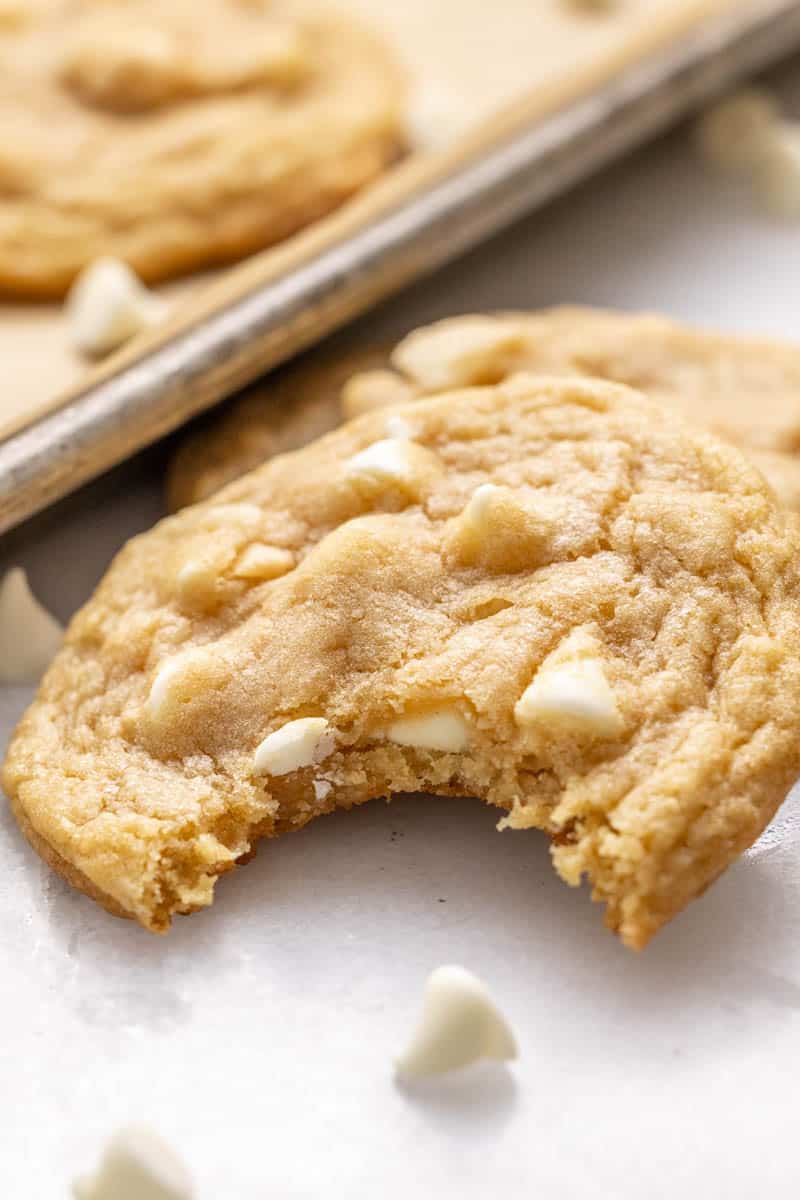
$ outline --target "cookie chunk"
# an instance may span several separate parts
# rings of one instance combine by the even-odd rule
[[[313,0],[203,0],[201,21],[195,0],[47,0],[18,0],[15,20],[0,23],[0,288],[24,296],[60,296],[84,265],[105,255],[123,259],[147,282],[239,257],[278,241],[334,208],[383,169],[395,157],[402,142],[404,83],[391,51],[368,30]]]
[[[800,347],[762,339],[740,338],[697,331],[657,316],[641,316],[579,308],[563,308],[528,314],[458,317],[415,331],[387,358],[354,375],[342,390],[341,400],[344,417],[455,387],[499,381],[520,370],[604,378],[632,386],[747,450],[785,505],[800,510]],[[171,471],[171,501],[184,504],[207,497],[221,484],[255,466],[254,456],[240,453],[239,444],[263,438],[271,455],[270,430],[277,419],[269,380],[243,402],[236,403],[179,452]],[[275,400],[288,414],[301,396],[305,403],[322,382],[321,374],[304,378],[299,366]]]
[[[359,418],[293,454],[277,457],[207,501],[167,519],[123,549],[93,598],[78,615],[10,745],[3,779],[20,824],[41,853],[79,887],[154,931],[211,902],[216,877],[250,855],[258,838],[299,828],[321,813],[404,791],[477,796],[502,810],[502,829],[542,829],[552,838],[554,867],[570,885],[587,877],[611,927],[636,948],[710,883],[762,831],[800,770],[800,597],[796,527],[740,452],[632,391],[609,383],[518,375],[503,384],[453,392]],[[263,575],[245,564],[261,557],[269,564]]]

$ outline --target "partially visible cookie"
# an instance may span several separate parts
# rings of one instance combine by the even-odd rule
[[[698,331],[656,316],[567,307],[527,314],[456,317],[411,333],[380,367],[354,376],[341,392],[344,417],[453,387],[496,382],[520,370],[604,378],[632,386],[748,450],[785,504],[800,509],[800,347],[764,339],[742,338]],[[230,408],[220,424],[208,426],[201,440],[194,440],[191,458],[179,457],[172,472],[173,490],[185,504],[213,493],[223,459],[225,481],[252,468],[254,457],[237,454],[236,442],[268,428],[275,419],[268,383],[245,404]],[[292,390],[304,396],[319,384],[319,374],[306,386],[302,374],[292,375],[292,389],[282,390],[280,405],[292,406]]]
[[[0,289],[26,296],[61,296],[84,265],[104,256],[123,259],[148,283],[239,257],[278,241],[336,207],[381,171],[397,154],[403,141],[404,80],[394,54],[376,35],[319,0],[202,0],[200,20],[196,0],[47,0],[16,0],[13,20],[0,21]]]
[[[350,377],[386,361],[386,351],[315,351],[270,375],[268,382],[254,385],[228,407],[205,421],[183,440],[171,463],[167,481],[167,504],[172,511],[213,494],[225,485],[274,456],[296,449],[338,426],[343,418],[340,396],[342,388]]]
[[[506,829],[541,828],[551,837],[555,867],[569,884],[587,877],[610,925],[630,947],[640,947],[759,835],[800,770],[800,591],[796,527],[740,452],[628,389],[597,381],[516,375],[511,379],[365,415],[292,454],[284,454],[129,543],[67,633],[66,640],[11,741],[3,781],[21,826],[41,854],[77,886],[153,930],[211,902],[217,876],[249,856],[258,838],[296,829],[320,814],[402,791],[478,796],[501,810]]]

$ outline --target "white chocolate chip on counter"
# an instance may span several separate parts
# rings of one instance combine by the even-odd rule
[[[770,215],[785,220],[794,220],[800,218],[800,123],[790,122],[779,122],[773,127],[767,137],[764,150],[755,166],[754,173],[755,194],[764,210]]]
[[[17,567],[8,571],[0,584],[0,683],[13,684],[36,683],[58,650],[63,640],[63,628],[32,594],[24,569]]]
[[[193,1183],[185,1166],[172,1149],[154,1132],[143,1126],[134,1126],[119,1132],[108,1145],[98,1170],[94,1175],[75,1182],[72,1192],[77,1200],[191,1200],[194,1193]]]
[[[321,801],[327,798],[332,790],[332,784],[327,780],[315,780],[313,783],[313,788],[316,801]]]
[[[530,685],[526,688],[513,710],[518,725],[553,727],[599,736],[613,737],[621,731],[623,722],[614,693],[607,679],[597,643],[578,629],[544,661]]]
[[[387,727],[386,736],[388,740],[400,745],[413,748],[456,753],[462,752],[468,746],[469,736],[469,727],[465,719],[456,709],[443,707],[422,714],[405,716],[394,721]]]
[[[446,320],[411,333],[397,346],[392,355],[392,363],[416,383],[428,391],[440,391],[453,388],[498,382],[509,374],[524,345],[522,333],[509,320],[490,317],[470,316]]]
[[[417,397],[417,391],[413,386],[394,371],[387,369],[377,369],[358,373],[350,378],[343,386],[340,397],[341,408],[345,418],[349,419],[377,409],[408,402]]]
[[[413,89],[409,98],[406,117],[406,135],[413,149],[426,152],[442,148],[456,141],[469,127],[473,114],[469,107],[451,91],[433,82],[420,83]]]
[[[66,310],[74,345],[80,353],[89,357],[100,357],[113,351],[134,336],[164,319],[167,309],[166,302],[148,290],[134,273],[124,262],[108,257],[96,261],[84,270],[75,282],[66,299]]]
[[[256,543],[251,545],[242,553],[234,567],[233,574],[236,578],[263,581],[271,580],[287,573],[294,567],[294,556],[290,551],[263,543]]]
[[[735,93],[709,108],[698,120],[695,130],[695,143],[706,161],[720,170],[733,173],[747,173],[763,152],[765,140],[771,127],[778,119],[779,111],[776,99],[763,89],[749,88]]]
[[[254,773],[281,776],[322,761],[334,750],[334,733],[326,719],[319,717],[308,717],[290,721],[268,735],[257,747],[254,758]]]
[[[427,982],[420,1021],[409,1046],[396,1060],[397,1074],[406,1079],[430,1077],[465,1067],[482,1059],[511,1060],[517,1057],[516,1041],[508,1024],[494,1003],[485,984],[470,972],[459,966],[449,965],[439,967],[431,973]]]

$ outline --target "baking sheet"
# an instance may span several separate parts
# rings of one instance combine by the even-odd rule
[[[132,1118],[149,1120],[185,1154],[198,1178],[197,1200],[375,1200],[494,1200],[674,1200],[675,1194],[705,1200],[795,1200],[797,1195],[796,1104],[800,1030],[800,828],[796,796],[757,847],[638,956],[623,951],[601,927],[599,910],[552,875],[543,837],[494,831],[495,814],[475,803],[417,797],[341,814],[264,847],[251,865],[221,882],[216,908],[180,922],[165,940],[115,920],[64,886],[28,849],[4,812],[0,819],[0,1058],[4,1088],[0,1143],[3,1185],[13,1200],[65,1200],[71,1175],[89,1166],[108,1133]],[[573,301],[662,310],[697,323],[797,338],[798,227],[774,225],[755,214],[746,189],[698,169],[682,129],[360,323],[353,338],[377,341],[453,312]],[[160,513],[164,451],[154,450],[3,539],[1,568],[24,561],[38,592],[64,619],[86,598],[116,547]],[[516,1028],[520,1062],[409,1092],[393,1084],[390,1059],[414,1019],[425,974],[447,960],[483,973]],[[0,711],[3,738],[29,696],[23,690],[1,690]],[[800,63],[787,101],[800,116]]]
[[[590,95],[624,67],[642,61],[655,50],[674,43],[682,34],[719,14],[741,10],[764,11],[780,6],[765,0],[628,0],[595,9],[576,0],[502,0],[488,13],[482,0],[405,0],[344,0],[344,5],[383,29],[408,65],[413,92],[429,98],[422,106],[452,125],[453,133],[474,129],[513,102],[527,97],[530,119],[556,111],[578,97]],[[96,376],[72,351],[60,306],[7,304],[0,306],[0,353],[12,382],[0,411],[0,438],[7,436],[60,405]],[[178,311],[186,307],[178,301],[203,291],[206,279],[171,289]],[[370,208],[361,194],[363,221],[368,220]],[[266,264],[281,251],[258,256]],[[288,241],[300,245],[301,236]]]

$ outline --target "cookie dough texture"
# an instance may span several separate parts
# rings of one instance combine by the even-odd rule
[[[297,829],[321,813],[404,791],[479,797],[501,810],[503,828],[546,831],[557,871],[571,885],[587,877],[612,929],[637,948],[715,878],[762,831],[800,770],[800,612],[796,528],[741,453],[628,389],[597,381],[546,379],[521,374],[501,384],[450,392],[389,411],[409,434],[386,451],[387,410],[365,415],[297,452],[277,457],[207,501],[169,518],[125,546],[89,604],[74,618],[62,648],[10,744],[3,779],[20,824],[40,852],[80,888],[153,930],[165,930],[173,916],[209,905],[217,876],[250,855],[258,838]],[[273,732],[307,717],[327,720],[324,754],[284,775],[258,769],[255,752]],[[261,544],[286,551],[287,569],[265,581],[239,575],[236,565]],[[559,721],[520,701],[543,668],[550,711],[567,697]],[[438,748],[443,716],[464,730],[456,749]],[[576,706],[575,689],[590,681],[589,704]]]
[[[765,339],[741,338],[699,331],[654,315],[637,315],[575,307],[566,307],[527,314],[457,317],[415,331],[381,362],[378,356],[363,369],[352,359],[347,372],[358,371],[341,393],[343,417],[454,387],[496,382],[520,370],[607,379],[640,389],[659,402],[744,448],[788,507],[800,510],[800,347]],[[170,501],[175,507],[204,498],[257,463],[255,457],[240,450],[244,443],[255,448],[260,438],[270,454],[270,433],[280,407],[282,424],[292,421],[293,405],[309,405],[326,376],[315,368],[306,376],[302,366],[280,377],[280,392],[272,393],[270,381],[190,439],[176,457],[170,475]]]
[[[401,139],[404,80],[390,51],[369,31],[315,0],[202,0],[202,21],[192,0],[16,0],[0,10],[0,289],[26,296],[61,296],[82,267],[105,254],[123,259],[148,282],[235,258],[278,241],[334,208],[374,176],[396,155]]]

